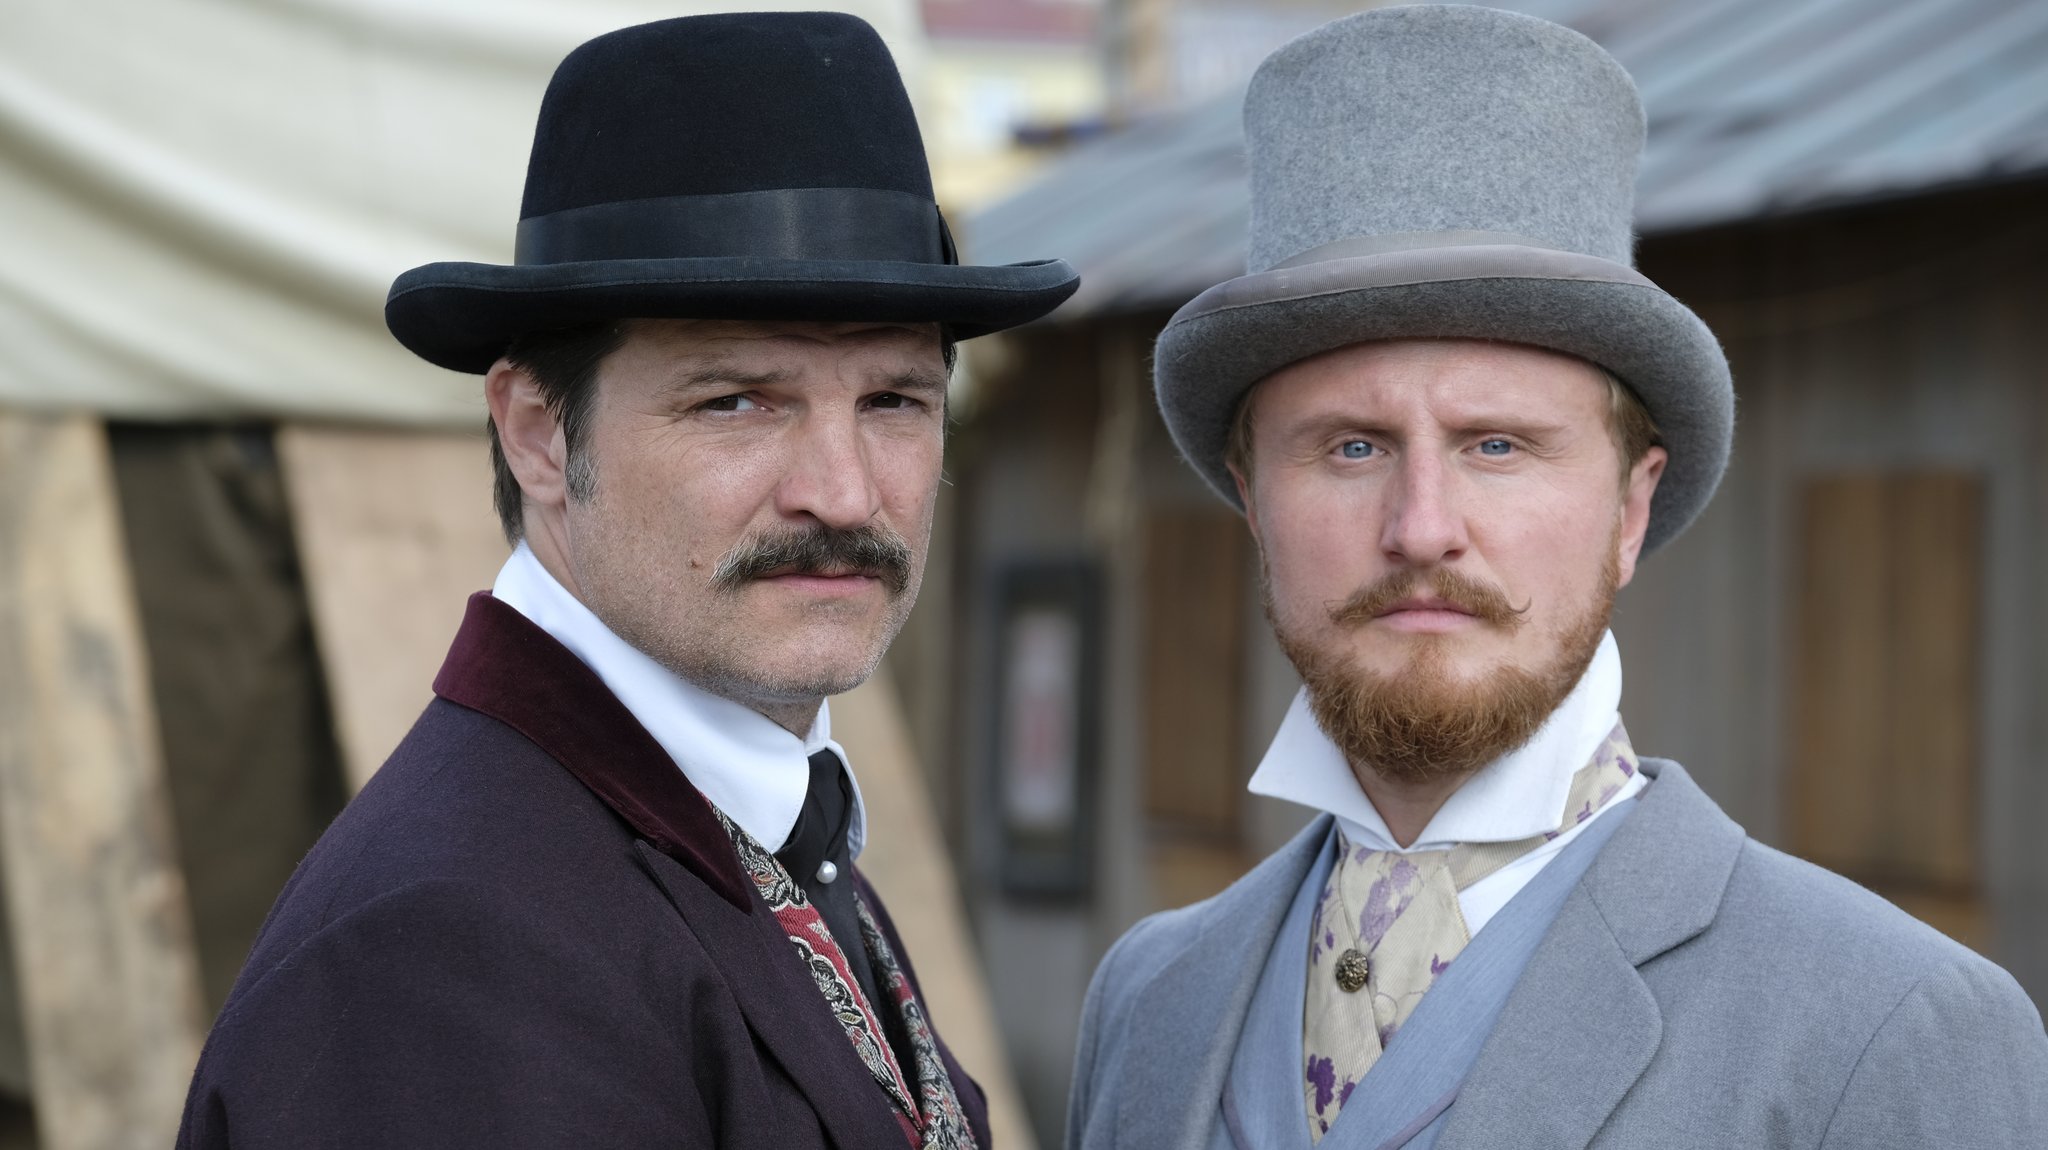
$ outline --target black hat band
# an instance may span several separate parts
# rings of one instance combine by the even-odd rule
[[[872,188],[795,188],[706,195],[686,195],[599,203],[521,219],[516,235],[514,264],[532,265],[632,259],[753,257],[770,259],[875,261],[945,264],[957,263],[953,243],[935,202],[912,193]]]

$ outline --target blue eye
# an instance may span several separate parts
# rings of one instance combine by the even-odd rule
[[[1483,455],[1498,457],[1504,456],[1512,451],[1512,444],[1507,440],[1500,438],[1493,438],[1482,441],[1478,446]]]
[[[1354,440],[1343,443],[1340,450],[1344,458],[1348,459],[1357,460],[1368,458],[1373,452],[1373,448],[1370,443],[1360,440]]]

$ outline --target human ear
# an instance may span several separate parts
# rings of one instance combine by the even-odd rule
[[[538,386],[529,371],[500,357],[485,376],[485,396],[506,462],[519,484],[527,504],[559,511],[566,502],[566,444],[559,421],[544,401]]]
[[[1241,505],[1243,506],[1250,531],[1256,544],[1262,547],[1257,511],[1250,484],[1246,477],[1235,464],[1228,464],[1227,469],[1236,487]]]
[[[1664,448],[1652,446],[1631,470],[1623,495],[1617,557],[1618,586],[1626,586],[1631,580],[1646,536],[1654,493],[1668,461],[1668,453]]]

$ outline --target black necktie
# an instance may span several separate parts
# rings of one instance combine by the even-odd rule
[[[809,783],[802,812],[777,857],[825,921],[867,999],[883,1023],[885,1033],[907,1076],[915,1073],[894,1000],[881,994],[860,929],[848,838],[853,810],[852,784],[836,754],[828,748],[809,757]]]

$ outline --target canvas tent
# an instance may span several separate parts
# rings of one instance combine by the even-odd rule
[[[17,993],[0,992],[0,1093],[33,1099],[35,1135],[46,1148],[168,1145],[200,1038],[270,897],[313,836],[411,723],[467,593],[485,586],[505,550],[489,508],[478,380],[425,366],[384,332],[381,301],[396,273],[432,259],[508,260],[534,114],[551,68],[575,44],[604,30],[715,6],[604,0],[27,0],[0,8],[0,491],[0,860]],[[1001,1140],[1027,1145],[936,833],[886,680],[839,700],[834,723],[853,752],[880,827],[863,867],[902,906],[936,1016],[988,1089]],[[840,5],[877,25],[916,91],[924,44],[912,0],[856,0]],[[748,9],[816,6],[749,0]]]

